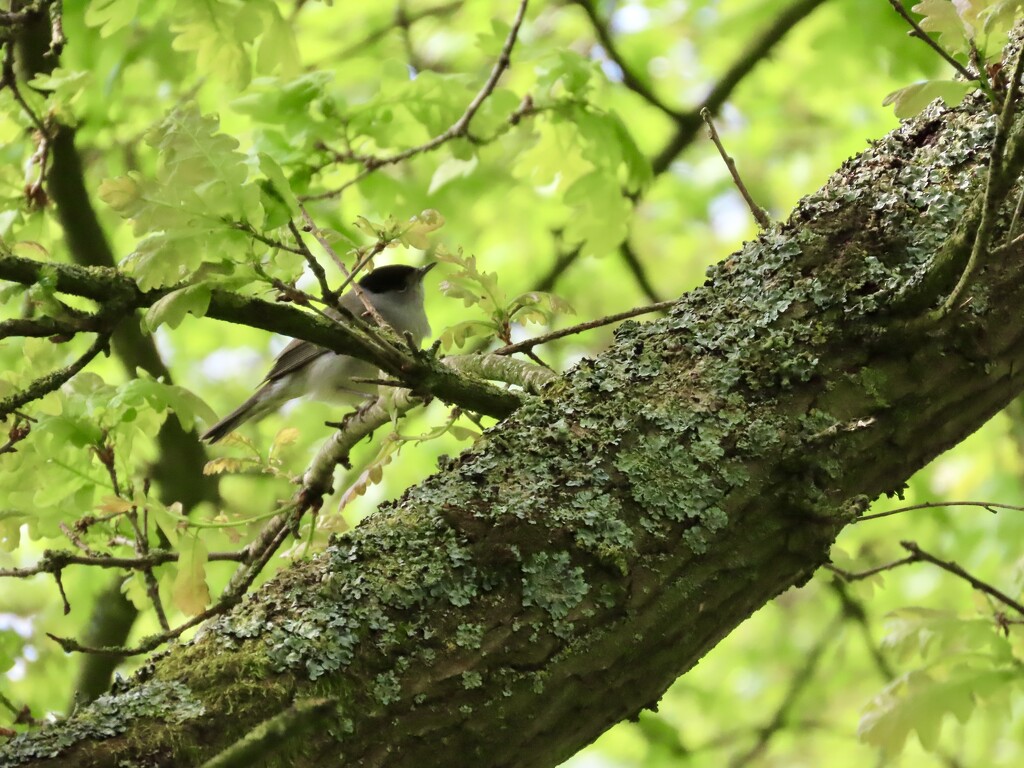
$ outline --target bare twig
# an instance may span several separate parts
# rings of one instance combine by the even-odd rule
[[[861,633],[863,641],[881,677],[888,682],[894,679],[895,673],[891,664],[884,654],[873,636],[869,616],[862,603],[851,595],[842,580],[834,579],[830,585],[841,603],[844,615],[847,619],[855,622]]]
[[[846,582],[853,582],[863,580],[873,576],[918,561],[912,556],[911,556],[887,563],[864,571],[854,572],[844,570],[830,563],[824,565],[823,567],[840,577]]]
[[[910,554],[906,557],[860,572],[849,572],[827,563],[824,567],[841,577],[844,581],[851,582],[865,579],[880,573],[917,562],[928,562],[967,581],[972,587],[990,596],[1024,616],[1024,605],[1015,600],[993,586],[975,577],[954,562],[943,560],[921,549],[914,541],[900,541],[901,546]]]
[[[51,38],[49,48],[45,55],[54,58],[58,58],[62,52],[66,43],[66,39],[63,28],[63,4],[62,0],[52,0],[49,4],[48,8],[51,30]]]
[[[213,617],[225,613],[237,604],[272,556],[280,547],[290,531],[286,523],[288,515],[278,515],[267,524],[260,536],[241,552],[215,557],[212,552],[208,559],[234,560],[242,564],[218,601],[209,608],[180,625],[147,638],[134,647],[95,647],[82,644],[73,639],[60,637],[48,633],[49,637],[59,644],[65,652],[77,652],[101,655],[128,656],[146,653],[173,639],[180,637],[183,633]],[[144,571],[151,567],[151,558],[158,556],[178,560],[178,553],[162,552],[131,559],[134,568]],[[60,554],[78,562],[80,556]],[[59,579],[60,570],[56,570],[55,577]]]
[[[902,541],[901,546],[909,552],[915,560],[928,562],[967,581],[973,588],[990,596],[1024,616],[1024,605],[1010,597],[993,586],[974,577],[954,562],[943,560],[922,550],[916,543],[908,541]]]
[[[931,316],[933,320],[940,319],[953,310],[967,286],[979,260],[990,244],[1000,196],[998,192],[1004,174],[1003,163],[1004,153],[1012,126],[1024,65],[1024,50],[1018,54],[1009,88],[1003,104],[992,146],[984,205],[968,261],[957,283],[949,295],[941,305]]]
[[[1006,241],[1003,246],[1004,248],[1015,243],[1017,235],[1016,234],[1024,205],[1024,188],[1022,188],[1009,225],[1007,229]]]
[[[245,233],[254,239],[273,248],[289,252],[298,255],[306,256],[306,252],[300,247],[289,245],[282,241],[271,238],[256,230],[249,222],[243,221],[231,221],[229,225],[240,231]]]
[[[963,506],[983,508],[994,514],[999,510],[1024,511],[1024,506],[1019,506],[993,502],[979,501],[951,501],[947,502],[927,502],[906,506],[883,512],[862,516],[856,519],[857,523],[891,516],[915,510]]]
[[[87,556],[94,557],[101,557],[84,542],[78,533],[62,521],[59,525],[60,528],[70,542]]]
[[[327,304],[332,306],[336,304],[338,294],[330,288],[325,270],[308,247],[306,247],[299,230],[293,221],[289,218],[288,227],[298,245],[298,251],[305,259],[311,271],[319,284],[323,301]],[[326,241],[320,236],[304,208],[303,213],[311,232],[323,246]]]
[[[700,115],[708,128],[709,136],[718,150],[729,171],[735,185],[742,196],[753,216],[762,230],[767,229],[771,226],[771,220],[766,211],[755,202],[739,174],[737,167],[733,159],[726,151],[715,126],[710,112],[706,107],[700,110]]]
[[[343,292],[347,288],[349,284],[356,280],[360,272],[378,255],[386,248],[387,244],[382,240],[378,240],[357,262],[346,277],[339,289],[339,292]]]
[[[17,451],[16,444],[27,438],[31,430],[31,421],[27,420],[22,414],[15,414],[15,419],[8,433],[8,440],[2,445],[0,445],[0,455],[8,453],[14,453]]]
[[[43,137],[49,137],[49,131],[43,121],[25,100],[19,89],[14,68],[14,46],[9,43],[5,47],[5,54],[0,73],[0,91],[5,87],[9,88],[15,100]]]
[[[827,0],[795,0],[791,5],[779,14],[768,28],[748,46],[711,88],[704,100],[693,109],[677,114],[675,129],[663,147],[651,160],[652,174],[656,178],[666,172],[679,154],[691,144],[696,136],[702,123],[699,113],[705,108],[714,116],[744,79],[798,23],[823,4]],[[550,290],[561,276],[578,258],[583,251],[577,245],[572,250],[559,254],[548,272],[537,284],[537,290]],[[640,194],[634,200],[634,206],[640,202]]]
[[[572,3],[580,7],[587,17],[602,47],[610,59],[614,62],[621,72],[623,84],[650,104],[674,120],[682,119],[682,112],[669,106],[655,94],[652,90],[633,70],[625,60],[612,38],[608,24],[601,20],[599,16],[593,0],[572,0]]]
[[[531,349],[536,346],[561,338],[579,333],[616,322],[645,314],[668,309],[676,304],[678,300],[670,300],[636,308],[590,321],[578,324],[570,327],[501,347],[492,353],[496,355],[507,355]]]
[[[683,149],[692,142],[701,125],[700,112],[705,108],[714,116],[732,94],[735,89],[759,62],[767,58],[772,49],[783,39],[790,30],[827,0],[797,0],[779,14],[769,28],[750,44],[715,84],[701,103],[694,109],[683,114],[677,123],[675,132],[651,163],[655,177],[664,172]]]
[[[304,220],[306,229],[311,232],[321,246],[331,257],[346,279],[345,285],[348,285],[352,274],[343,261],[313,221],[305,206],[299,205]],[[386,324],[374,305],[367,298],[358,283],[352,283],[352,289],[360,300],[369,315],[377,325],[384,327]],[[375,340],[380,344],[390,347],[385,340],[374,333]]]
[[[100,655],[125,656],[144,654],[156,649],[161,645],[180,636],[186,631],[200,624],[213,617],[226,612],[241,600],[241,596],[231,595],[222,599],[208,609],[169,631],[147,637],[135,647],[96,647],[84,645],[71,638],[64,638],[47,632],[48,637],[59,644],[64,651],[68,653],[76,652]]]
[[[359,41],[331,57],[331,61],[340,61],[350,57],[361,50],[381,40],[394,31],[395,25],[390,23],[369,33]],[[461,8],[463,4],[462,0],[454,1],[412,12],[406,12],[404,16],[405,25],[410,26],[423,19],[434,16],[442,17],[450,15]]]
[[[141,570],[179,561],[179,553],[165,550],[151,550],[143,557],[122,557],[103,555],[80,555],[68,550],[45,550],[37,565],[20,568],[0,569],[0,577],[19,578],[26,578],[42,573],[54,573],[72,565],[133,570]],[[247,549],[235,552],[210,552],[207,561],[225,561],[246,563],[250,555]]]
[[[153,606],[160,625],[164,632],[170,632],[170,626],[159,593],[159,585],[152,567],[146,567],[141,569],[146,586],[147,593]],[[148,550],[145,535],[137,521],[137,515],[133,513],[127,516],[136,532],[136,550],[140,556],[144,556]]]
[[[650,280],[643,265],[640,261],[639,257],[631,245],[628,237],[619,245],[619,254],[633,275],[638,286],[651,303],[658,303],[662,301],[661,297]]]
[[[485,101],[493,92],[501,76],[510,65],[511,53],[516,41],[525,16],[529,0],[521,0],[517,12],[498,58],[484,84],[468,105],[463,113],[448,129],[422,144],[390,155],[367,157],[364,161],[364,169],[353,178],[336,188],[322,193],[302,197],[303,201],[333,198],[341,194],[346,189],[362,180],[381,167],[397,164],[420,154],[429,152],[454,139],[468,137],[471,121]]]

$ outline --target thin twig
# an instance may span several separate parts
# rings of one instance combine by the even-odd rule
[[[66,39],[63,28],[63,4],[62,0],[51,0],[48,7],[49,16],[51,28],[51,38],[49,48],[45,56],[53,58],[59,58],[66,44]]]
[[[599,16],[593,0],[572,0],[572,3],[580,7],[587,17],[602,47],[608,56],[616,65],[621,72],[623,84],[650,104],[674,120],[682,119],[682,112],[670,107],[656,95],[653,91],[633,70],[625,60],[612,38],[608,25],[601,20]]]
[[[357,262],[346,277],[339,289],[339,292],[343,292],[357,277],[360,272],[368,264],[387,247],[387,243],[382,240],[378,240]]]
[[[178,626],[147,638],[134,647],[95,647],[83,645],[75,640],[47,633],[49,637],[60,645],[65,652],[77,652],[101,655],[128,656],[148,653],[163,644],[179,637],[185,632],[209,619],[226,612],[239,603],[245,593],[290,532],[286,523],[278,524],[279,519],[287,520],[287,516],[278,515],[266,525],[264,531],[270,528],[270,535],[261,535],[243,551],[242,566],[232,579],[219,600],[209,608]]]
[[[737,167],[733,159],[726,151],[715,126],[710,112],[706,107],[700,110],[700,115],[708,128],[709,136],[718,150],[729,171],[735,185],[742,196],[753,216],[762,230],[768,229],[771,225],[771,220],[766,211],[755,202],[739,174]]]
[[[536,337],[501,347],[492,353],[498,355],[509,355],[514,353],[528,350],[534,347],[554,340],[641,315],[668,309],[675,305],[678,300],[669,300],[636,308],[583,323]]]
[[[779,14],[771,25],[748,46],[711,88],[702,102],[694,108],[678,115],[674,132],[650,162],[654,179],[666,172],[679,154],[691,144],[698,133],[701,124],[700,111],[705,108],[714,115],[729,98],[738,86],[753,70],[757,64],[768,57],[774,47],[801,21],[827,0],[796,0]],[[582,249],[577,245],[572,250],[558,255],[549,271],[537,284],[537,290],[550,290],[561,276],[581,255]],[[640,194],[633,200],[634,206],[640,203]]]
[[[986,187],[985,199],[980,222],[975,233],[973,246],[967,263],[957,283],[947,298],[931,316],[934,321],[940,319],[952,311],[967,286],[981,256],[987,249],[990,243],[999,201],[997,191],[1001,183],[1004,172],[1002,165],[1005,150],[1011,129],[1024,66],[1024,51],[1019,53],[994,137]]]
[[[143,557],[123,557],[103,555],[80,555],[68,550],[45,550],[37,565],[18,568],[0,569],[0,577],[19,578],[26,578],[42,573],[51,573],[62,570],[72,565],[133,570],[141,570],[172,562],[177,562],[180,558],[179,553],[165,550],[151,550]],[[247,550],[231,552],[210,552],[207,561],[224,561],[246,563],[251,554]]]
[[[33,381],[26,389],[7,398],[0,402],[0,419],[5,418],[10,413],[28,403],[56,390],[83,369],[100,352],[106,349],[110,338],[110,332],[99,333],[87,351],[77,360],[70,365]]]
[[[307,228],[325,251],[329,254],[347,280],[351,276],[350,271],[313,221],[305,206],[300,205],[300,210]],[[365,295],[358,283],[354,283],[351,288],[363,305],[369,315],[377,325],[384,327],[386,324],[376,308]],[[376,339],[379,343],[386,344],[382,337],[377,336]]]
[[[14,421],[9,431],[7,441],[2,445],[0,445],[0,455],[4,454],[17,452],[16,444],[20,442],[28,437],[31,431],[31,422],[27,420],[20,414],[16,414]]]
[[[628,237],[619,245],[619,254],[633,275],[638,286],[650,302],[657,303],[663,300],[650,280],[638,255],[633,248]]]
[[[319,284],[323,301],[327,304],[332,306],[336,303],[338,294],[330,288],[324,268],[316,258],[310,249],[306,247],[299,230],[293,221],[289,218],[288,227],[299,246],[298,251],[305,259],[311,271]],[[304,210],[302,211],[312,229],[315,229]],[[324,241],[314,232],[322,246]]]
[[[63,520],[59,525],[60,528],[70,542],[87,556],[94,557],[101,557],[82,540],[78,533],[69,527]]]
[[[265,235],[256,230],[249,222],[241,221],[232,221],[228,222],[233,228],[245,233],[254,239],[273,248],[289,252],[298,255],[306,256],[306,252],[301,247],[291,246],[284,242]]]
[[[840,577],[846,582],[853,582],[863,580],[873,576],[917,561],[916,557],[911,556],[887,563],[867,570],[856,572],[847,571],[836,566],[830,563],[825,564],[823,567]]]
[[[851,595],[842,580],[835,579],[831,582],[830,586],[837,596],[842,606],[845,618],[854,621],[860,630],[865,645],[875,664],[880,676],[888,683],[895,678],[895,672],[873,636],[872,630],[868,614],[862,603]]]
[[[5,51],[5,55],[0,73],[0,90],[7,86],[11,91],[12,95],[23,111],[27,115],[42,137],[49,137],[49,131],[43,121],[25,100],[18,87],[14,66],[14,46],[8,42]]]
[[[978,501],[951,501],[949,502],[927,502],[902,507],[888,511],[861,516],[854,521],[857,523],[887,517],[915,510],[962,506],[979,507],[985,509],[994,514],[999,510],[1024,511],[1024,506],[1018,506],[992,502]]]
[[[1024,616],[1024,605],[1004,593],[991,585],[978,579],[953,562],[943,560],[922,550],[916,543],[908,541],[901,541],[901,546],[909,552],[916,560],[928,562],[967,581],[974,588],[990,596]]]
[[[84,645],[73,639],[61,637],[47,632],[48,637],[59,644],[66,653],[78,652],[98,655],[129,656],[143,654],[154,650],[168,641],[178,637],[188,630],[202,623],[211,618],[226,612],[240,601],[242,597],[232,595],[222,599],[208,609],[169,631],[147,637],[135,647],[97,647]]]
[[[141,569],[146,586],[147,593],[153,606],[160,625],[165,633],[170,631],[170,626],[159,593],[159,584],[154,573],[152,566]],[[135,549],[137,556],[144,557],[148,551],[148,543],[146,534],[138,524],[137,514],[134,510],[126,516],[135,532]]]
[[[343,61],[359,51],[381,40],[394,31],[394,23],[389,23],[369,33],[364,38],[336,54],[332,55],[331,62]],[[462,0],[451,2],[413,12],[407,12],[404,17],[406,25],[410,26],[423,19],[433,16],[448,16],[460,9],[463,4]]]
[[[923,30],[920,26],[910,15],[898,0],[889,0],[891,7],[913,28],[908,34],[921,40],[930,47],[962,76],[969,81],[979,81],[981,76],[975,76],[954,58],[936,41]]]
[[[420,154],[429,152],[454,139],[468,137],[470,124],[473,118],[484,102],[493,92],[501,76],[510,65],[511,53],[516,41],[525,16],[529,0],[521,0],[517,12],[498,58],[484,84],[468,105],[462,115],[446,130],[424,143],[390,155],[369,157],[365,159],[363,170],[353,178],[336,188],[318,194],[302,196],[302,200],[315,200],[332,198],[341,194],[346,189],[362,180],[381,167],[397,164]]]
[[[692,142],[701,124],[700,111],[707,108],[714,116],[736,88],[758,63],[767,58],[772,50],[785,36],[789,31],[827,0],[797,0],[780,13],[768,29],[749,45],[718,80],[701,103],[694,109],[682,115],[676,126],[676,131],[652,161],[652,169],[655,177],[666,171],[678,154]]]

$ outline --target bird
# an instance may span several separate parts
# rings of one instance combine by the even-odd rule
[[[349,356],[336,353],[310,342],[293,339],[277,357],[255,393],[237,408],[206,431],[200,439],[211,444],[218,442],[245,422],[260,419],[273,412],[287,401],[309,394],[315,399],[357,404],[374,395],[375,386],[366,382],[353,381],[354,378],[372,378],[377,372],[376,366]],[[408,334],[418,347],[431,331],[424,307],[423,278],[436,265],[436,261],[421,267],[390,265],[376,268],[358,280],[358,286],[384,322],[400,334]],[[353,288],[338,299],[340,305],[356,316],[373,322],[372,317]],[[330,316],[340,319],[342,313],[328,308]]]

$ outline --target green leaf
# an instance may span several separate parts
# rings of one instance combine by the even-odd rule
[[[448,431],[458,440],[475,440],[480,437],[480,432],[469,428],[456,425],[452,425]]]
[[[468,160],[462,160],[454,157],[450,157],[443,161],[436,169],[431,179],[427,194],[431,195],[455,179],[469,176],[479,165],[479,159],[475,156]]]
[[[453,346],[461,348],[469,338],[496,331],[493,323],[477,320],[470,320],[457,323],[446,328],[441,335],[442,344],[447,350]]]
[[[155,412],[173,411],[184,430],[189,431],[194,428],[198,419],[209,424],[216,422],[217,418],[215,412],[200,398],[189,390],[177,385],[168,384],[146,376],[141,376],[119,386],[114,394],[109,400],[110,407],[115,408],[147,406]]]
[[[210,601],[210,593],[206,578],[205,568],[208,555],[205,545],[198,537],[191,537],[180,544],[180,555],[172,588],[172,601],[177,608],[187,615],[194,616],[204,611]]]
[[[102,37],[108,37],[118,30],[132,22],[136,17],[138,13],[139,0],[91,0],[86,10],[84,19],[87,25],[93,27],[102,27],[100,33]]]
[[[268,179],[274,191],[285,206],[292,217],[299,215],[299,204],[282,170],[275,160],[268,154],[261,152],[258,155],[260,169]]]
[[[256,68],[258,72],[267,74],[279,71],[286,76],[292,76],[299,70],[301,60],[293,26],[283,18],[277,6],[271,2],[262,6],[261,10],[264,21],[263,32],[257,46]]]
[[[476,39],[476,47],[480,52],[483,55],[493,58],[499,55],[508,37],[511,28],[509,24],[503,20],[498,18],[493,18],[491,22],[491,30],[486,33],[479,34]]]
[[[425,250],[429,248],[430,242],[428,235],[443,227],[445,222],[444,216],[434,209],[426,209],[419,214],[410,218],[409,222],[399,236],[399,242],[409,247]]]
[[[136,172],[103,182],[100,187],[100,196],[123,217],[132,220],[135,234],[142,237],[134,252],[122,261],[122,266],[131,271],[143,289],[172,285],[186,279],[208,258],[219,263],[235,254],[238,261],[249,259],[245,235],[236,229],[234,222],[245,222],[258,229],[264,217],[259,186],[248,182],[248,164],[235,139],[219,132],[217,118],[201,115],[194,104],[188,104],[173,111],[147,135],[147,142],[158,151],[160,164],[154,178],[146,178]]]
[[[976,37],[977,11],[972,0],[962,0],[957,4],[948,0],[924,0],[910,9],[923,16],[920,25],[923,30],[936,33],[941,44],[948,50],[955,53],[967,53],[970,49],[970,40]]]
[[[871,701],[860,721],[858,735],[862,741],[882,749],[890,758],[901,751],[910,732],[915,730],[925,750],[935,749],[945,715],[952,714],[961,723],[967,722],[973,712],[977,700],[998,692],[1011,682],[1019,678],[1019,674],[1012,669],[978,670],[965,665],[956,668],[943,678],[936,678],[922,671],[912,671],[896,679]]]
[[[47,110],[54,117],[69,123],[77,123],[77,116],[73,109],[80,100],[92,80],[91,73],[87,71],[73,70],[57,67],[50,73],[37,75],[28,83],[37,90],[49,92],[47,100]]]
[[[975,83],[950,80],[931,80],[912,84],[887,95],[883,101],[883,106],[893,105],[896,116],[901,119],[908,119],[916,115],[936,99],[941,99],[946,106],[958,106],[967,95],[978,88]]]
[[[5,673],[12,668],[21,654],[25,641],[18,633],[10,629],[0,630],[0,673]]]
[[[190,313],[197,318],[203,317],[208,309],[211,293],[209,286],[205,284],[200,284],[187,287],[173,291],[160,299],[149,308],[144,317],[144,324],[151,333],[162,324],[166,324],[173,329],[178,327],[186,315]]]
[[[537,68],[538,84],[545,96],[556,98],[567,95],[577,99],[585,99],[597,66],[595,62],[575,51],[558,50]]]
[[[603,255],[613,250],[625,239],[632,208],[628,200],[624,198],[616,178],[603,171],[594,171],[576,180],[565,193],[564,201],[573,208],[573,214],[565,228],[566,241],[580,243],[584,255]]]

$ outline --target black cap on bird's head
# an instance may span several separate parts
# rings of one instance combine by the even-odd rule
[[[389,265],[375,269],[358,280],[359,285],[362,289],[378,294],[404,290],[419,283],[427,273],[435,266],[436,262],[432,262],[422,267],[414,267],[406,265]]]

